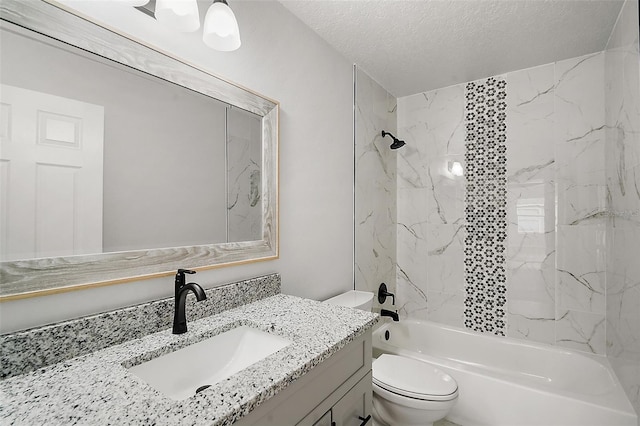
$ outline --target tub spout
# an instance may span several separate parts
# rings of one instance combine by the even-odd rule
[[[399,321],[399,317],[397,312],[389,311],[391,310],[381,309],[380,314],[382,316],[388,316],[392,318],[394,322],[395,321],[397,322]]]

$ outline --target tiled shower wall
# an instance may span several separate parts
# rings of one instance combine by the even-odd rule
[[[640,413],[640,115],[640,63],[638,25],[638,0],[627,0],[605,51],[605,116],[607,128],[606,172],[607,180],[607,192],[610,202],[607,226],[608,248],[606,287],[606,339],[607,355],[637,412]]]
[[[461,326],[474,314],[469,311],[469,296],[480,294],[499,299],[472,276],[476,273],[464,264],[481,256],[479,265],[485,263],[487,240],[474,234],[475,225],[490,229],[507,227],[505,257],[491,260],[501,263],[506,273],[507,300],[505,317],[498,310],[480,315],[484,320],[478,329],[500,334],[503,329],[508,336],[554,344],[600,354],[605,354],[605,252],[606,208],[604,85],[604,53],[599,53],[494,77],[506,83],[506,194],[492,182],[499,182],[500,162],[488,162],[474,178],[486,186],[479,202],[497,200],[495,206],[506,205],[506,216],[501,217],[498,210],[479,224],[469,223],[469,216],[465,216],[465,194],[478,183],[450,172],[452,163],[459,160],[468,171],[464,155],[476,162],[487,155],[484,148],[464,143],[469,137],[469,87],[464,84],[398,99],[398,131],[408,144],[398,161],[398,294],[403,314]],[[473,83],[486,85],[488,80]]]
[[[397,151],[389,149],[391,141],[390,137],[381,138],[381,130],[396,134],[396,99],[366,74],[357,68],[353,74],[356,86],[355,133],[355,168],[356,172],[355,213],[355,285],[358,290],[376,292],[379,285],[384,281],[391,291],[395,291],[396,262],[396,162]]]
[[[640,412],[640,200],[640,56],[638,52],[638,0],[627,0],[605,51],[494,77],[505,81],[506,105],[506,195],[489,186],[483,196],[506,203],[506,219],[494,215],[494,223],[503,223],[507,231],[504,260],[498,258],[506,274],[506,296],[505,331],[509,337],[552,344],[608,356],[636,410]],[[400,315],[464,327],[469,294],[481,289],[471,280],[465,284],[465,261],[481,250],[467,232],[468,177],[455,174],[453,163],[475,158],[477,147],[466,146],[469,107],[467,83],[397,99],[397,135],[408,144],[394,153],[379,136],[380,131],[395,128],[395,100],[363,72],[357,71],[356,128],[356,289],[375,291],[379,282],[395,282]],[[484,332],[497,332],[499,316],[482,313]],[[484,183],[495,178],[484,170]]]

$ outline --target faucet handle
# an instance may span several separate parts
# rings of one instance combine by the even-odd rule
[[[379,287],[378,294],[378,301],[381,305],[382,304],[386,301],[386,298],[390,296],[392,299],[392,304],[395,305],[395,296],[394,294],[387,291],[387,287],[385,283],[381,283]]]
[[[185,285],[186,281],[185,274],[194,274],[197,272],[193,270],[183,269],[178,269],[177,273],[175,276],[175,283],[176,291],[177,291],[182,287]]]

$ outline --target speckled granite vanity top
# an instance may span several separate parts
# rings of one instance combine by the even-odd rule
[[[239,419],[362,334],[376,323],[378,317],[371,313],[330,305],[286,295],[277,294],[272,296],[207,317],[189,322],[189,331],[182,335],[174,335],[168,329],[19,375],[7,378],[0,382],[0,424],[115,424],[228,425]],[[247,325],[293,340],[292,344],[229,378],[185,400],[175,401],[163,396],[125,368],[138,360],[170,352],[233,328],[239,325]]]

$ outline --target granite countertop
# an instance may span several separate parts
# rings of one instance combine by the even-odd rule
[[[173,335],[169,329],[3,380],[0,384],[0,417],[9,424],[25,425],[48,424],[133,424],[228,425],[243,417],[298,378],[358,337],[377,322],[377,314],[331,305],[287,295],[280,294],[188,323],[189,331],[182,335]],[[290,339],[293,343],[259,362],[191,397],[181,401],[175,401],[159,393],[124,367],[170,352],[233,328],[240,325],[248,325]]]

